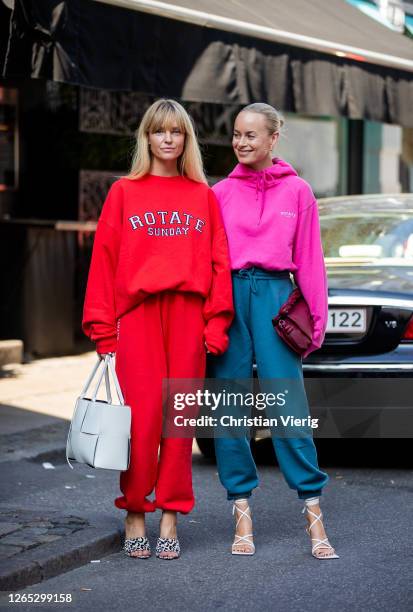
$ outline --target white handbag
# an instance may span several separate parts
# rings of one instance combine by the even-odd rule
[[[80,395],[77,399],[67,439],[66,450],[66,458],[69,466],[73,469],[69,459],[91,466],[89,467],[123,471],[128,469],[130,461],[131,406],[125,405],[123,396],[113,364],[113,354],[109,353],[103,359],[99,358]],[[112,404],[108,370],[110,369],[115,385],[120,404]],[[89,387],[101,364],[104,364],[95,389],[91,398],[85,396]],[[107,400],[97,399],[98,391],[104,375],[105,381]]]

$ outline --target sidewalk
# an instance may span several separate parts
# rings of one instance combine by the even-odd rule
[[[80,496],[65,506],[55,493],[55,487],[64,488],[65,492],[76,491],[80,483],[85,483],[91,495],[94,487],[95,470],[75,463],[72,471],[65,460],[66,438],[76,399],[97,358],[95,351],[77,356],[41,359],[28,363],[3,366],[0,377],[0,462],[2,466],[0,481],[2,493],[0,503],[0,590],[15,590],[59,574],[119,549],[121,545],[122,523],[114,512],[106,517],[101,515],[91,516],[83,511]],[[31,502],[30,491],[40,491],[44,496]],[[118,472],[99,476],[108,477],[116,485]],[[73,507],[80,501],[80,510],[72,513]]]
[[[111,553],[119,550],[121,545],[121,529],[104,528],[91,524],[87,519],[57,511],[45,510],[36,511],[18,508],[8,510],[1,505],[0,510],[0,591],[13,591],[48,579]]]
[[[81,355],[36,360],[28,364],[11,364],[3,367],[0,371],[0,462],[38,456],[42,453],[46,456],[52,457],[54,452],[63,452],[70,421],[72,417],[76,398],[80,393],[85,381],[97,358],[96,352],[89,352]]]

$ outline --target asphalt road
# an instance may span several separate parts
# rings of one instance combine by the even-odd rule
[[[226,500],[214,466],[199,455],[194,455],[194,485],[197,501],[196,509],[188,516],[180,517],[179,530],[182,552],[181,559],[168,562],[153,557],[145,561],[129,558],[121,551],[23,590],[18,593],[71,593],[72,602],[55,604],[9,604],[7,592],[0,595],[0,609],[37,610],[63,609],[111,611],[115,609],[152,611],[187,610],[203,612],[217,610],[241,612],[266,608],[284,612],[318,612],[332,610],[378,612],[407,612],[413,609],[412,577],[413,555],[411,532],[413,477],[411,469],[393,468],[326,467],[331,479],[324,492],[322,505],[329,537],[341,558],[322,562],[310,556],[310,540],[304,530],[305,520],[301,512],[302,505],[285,483],[278,469],[271,465],[260,465],[261,483],[252,500],[257,551],[254,557],[235,557],[230,554],[233,525],[230,502]],[[122,524],[124,513],[113,506],[113,500],[118,494],[118,474],[77,465],[72,471],[66,463],[55,464],[55,470],[45,470],[40,462],[21,460],[1,464],[1,500],[11,505],[38,508],[61,509],[85,517],[99,517],[105,523]],[[156,539],[159,513],[147,517],[148,533],[154,548]]]

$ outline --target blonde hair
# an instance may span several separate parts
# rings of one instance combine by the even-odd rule
[[[195,181],[207,183],[203,167],[202,159],[194,128],[190,116],[181,104],[171,99],[158,99],[147,109],[135,134],[136,142],[129,173],[125,178],[136,180],[149,173],[151,165],[151,156],[148,135],[160,129],[171,129],[175,123],[185,135],[184,149],[177,163],[179,173]]]
[[[248,111],[249,112],[253,112],[264,115],[266,120],[267,128],[270,134],[280,133],[282,128],[284,124],[284,120],[280,112],[270,105],[266,103],[252,103],[243,108],[242,108],[240,112]]]

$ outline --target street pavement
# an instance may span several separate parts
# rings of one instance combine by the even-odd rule
[[[119,608],[144,610],[243,611],[266,607],[283,612],[332,610],[393,611],[407,612],[413,609],[412,574],[413,559],[411,531],[413,476],[408,467],[368,468],[341,459],[338,466],[331,457],[326,468],[331,480],[324,491],[322,505],[329,537],[341,558],[321,561],[312,557],[301,504],[270,460],[259,465],[261,482],[251,501],[257,552],[253,557],[235,557],[230,554],[233,525],[230,502],[226,500],[217,476],[215,465],[202,457],[194,444],[194,486],[197,503],[193,513],[179,518],[179,534],[182,550],[181,559],[163,562],[154,556],[147,560],[131,559],[121,551],[124,513],[114,506],[113,500],[119,493],[117,472],[97,470],[75,463],[72,471],[65,461],[64,446],[75,399],[96,358],[94,352],[85,355],[38,361],[9,369],[7,376],[0,380],[1,469],[0,526],[0,566],[15,570],[14,577],[30,587],[4,590],[0,595],[0,609],[39,610],[70,608],[77,611],[98,609],[103,612]],[[67,594],[72,601],[60,603],[25,603],[26,596]],[[147,517],[148,534],[154,549],[160,515],[155,513]],[[24,601],[11,603],[11,596]],[[350,456],[352,441],[347,441]]]

